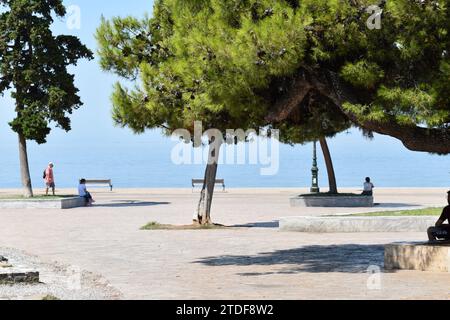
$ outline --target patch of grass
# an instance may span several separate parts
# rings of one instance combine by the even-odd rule
[[[353,214],[349,216],[355,216],[376,217],[380,217],[387,216],[385,217],[394,216],[437,216],[441,215],[443,208],[427,208],[423,209],[410,210],[392,211],[377,212],[369,213]]]
[[[206,225],[199,225],[195,224],[189,225],[166,225],[158,223],[153,221],[142,227],[141,230],[195,230],[206,230],[223,229],[227,227],[220,225],[216,224]]]
[[[140,229],[142,230],[160,230],[162,226],[162,225],[156,222],[151,222],[147,224]]]
[[[51,295],[47,295],[41,298],[43,299],[40,300],[46,301],[50,301],[61,300],[55,296]]]

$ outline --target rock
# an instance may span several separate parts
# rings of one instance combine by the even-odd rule
[[[0,263],[7,263],[8,261],[9,260],[4,257],[0,255]]]

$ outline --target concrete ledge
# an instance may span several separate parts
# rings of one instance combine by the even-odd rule
[[[373,197],[354,195],[356,196],[325,196],[299,195],[301,196],[292,197],[290,200],[291,207],[374,207],[374,199]]]
[[[0,285],[22,283],[39,283],[39,272],[22,266],[18,266],[10,265],[8,259],[4,258],[5,257],[0,256]]]
[[[0,285],[8,284],[27,283],[39,283],[39,272],[31,270],[23,270],[15,268],[7,269],[9,268],[0,269]]]
[[[280,231],[292,231],[310,233],[345,233],[368,232],[422,232],[426,235],[427,229],[436,223],[437,218],[433,216],[389,217],[366,217],[344,216],[336,216],[334,217],[288,217],[280,218]]]
[[[85,199],[78,197],[73,197],[69,198],[54,199],[44,200],[32,200],[34,199],[26,200],[0,200],[0,209],[68,209],[85,206]]]
[[[385,269],[390,270],[415,270],[437,272],[450,272],[450,242],[440,244],[418,243],[403,243],[386,245],[385,250]]]

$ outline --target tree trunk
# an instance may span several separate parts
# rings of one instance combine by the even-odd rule
[[[210,142],[208,157],[209,157],[207,166],[206,167],[203,186],[201,192],[197,210],[197,219],[193,222],[203,225],[208,225],[212,224],[211,214],[211,210],[214,191],[216,178],[217,174],[219,154],[220,150],[220,146]]]
[[[321,137],[320,142],[324,157],[327,169],[329,184],[330,191],[328,191],[332,194],[337,194],[338,192],[336,178],[333,164],[329,148],[327,143],[326,138],[322,138]]]
[[[20,162],[21,178],[23,187],[24,197],[29,198],[33,197],[32,185],[31,180],[28,160],[27,149],[27,143],[25,137],[20,133],[18,134],[19,146],[19,154]]]

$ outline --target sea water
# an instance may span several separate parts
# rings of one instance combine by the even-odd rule
[[[55,164],[54,170],[57,187],[75,187],[79,178],[96,179],[112,179],[114,186],[118,188],[190,188],[192,179],[203,177],[205,164],[175,164],[172,159],[172,151],[177,143],[155,131],[140,136],[132,135],[126,130],[116,128],[108,134],[96,133],[93,127],[91,135],[81,135],[76,132],[67,134],[59,132],[51,136],[47,144],[41,145],[29,142],[28,151],[32,180],[35,187],[43,187],[42,172],[50,161]],[[334,164],[339,187],[361,187],[365,177],[370,176],[377,187],[450,187],[450,157],[409,151],[396,139],[378,135],[372,141],[365,138],[355,129],[328,140]],[[218,178],[225,179],[226,187],[256,187],[260,188],[279,187],[306,187],[311,186],[312,144],[291,146],[281,144],[279,154],[279,170],[275,175],[267,176],[261,175],[261,168],[267,167],[259,164],[221,164],[218,170]],[[0,188],[20,188],[20,177],[18,149],[16,139],[12,133],[4,136],[0,145]],[[320,175],[319,184],[325,188],[328,183],[324,161],[318,144],[318,152]]]

